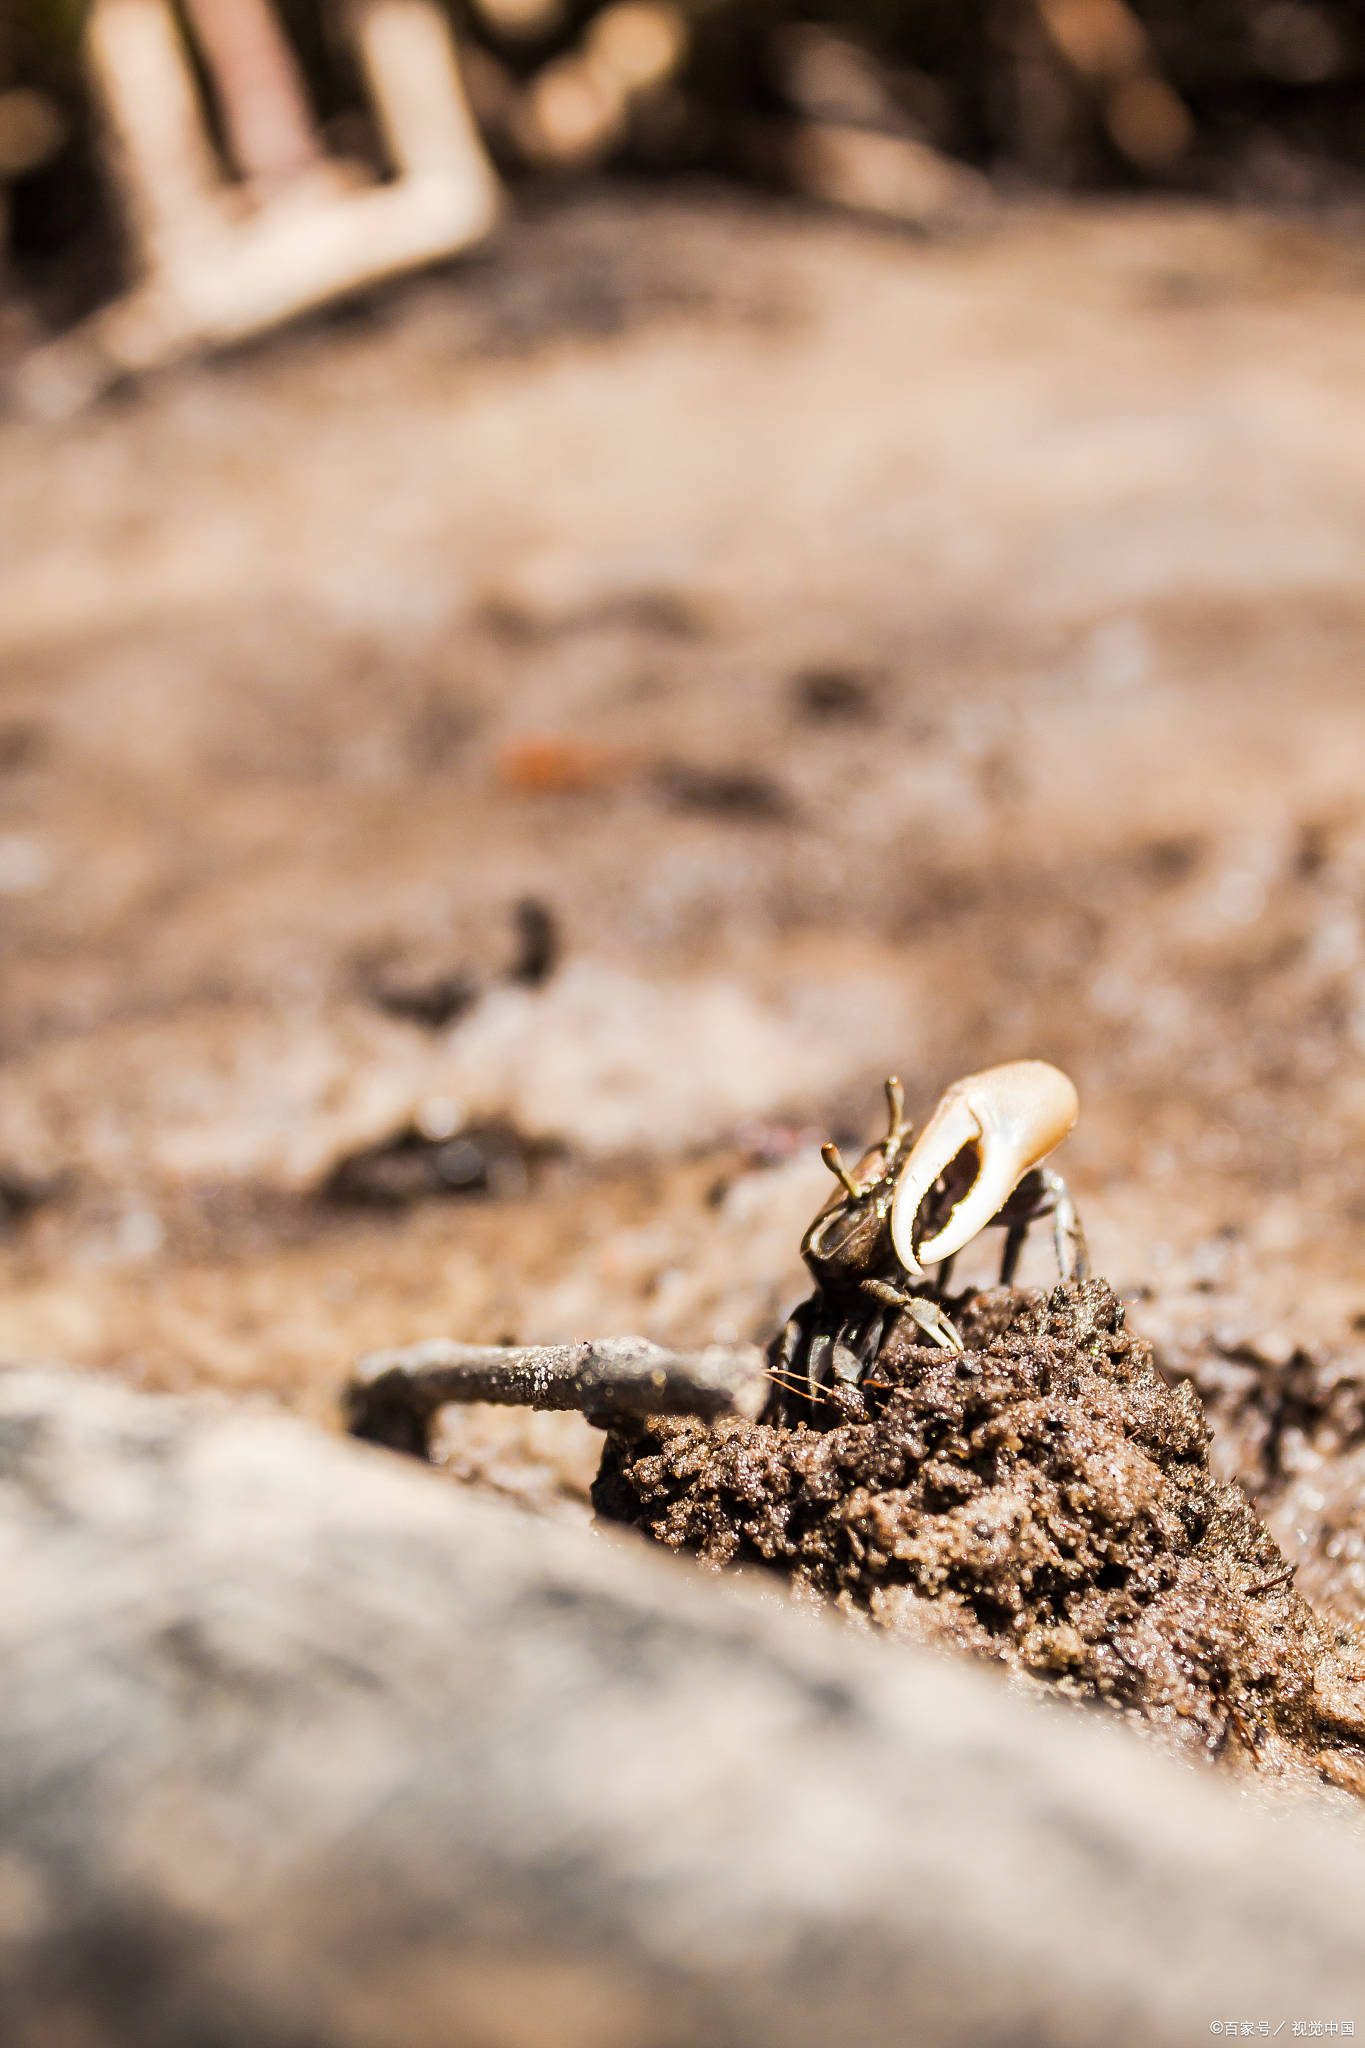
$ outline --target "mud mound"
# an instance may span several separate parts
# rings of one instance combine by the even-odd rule
[[[1192,1387],[1166,1385],[1107,1283],[1095,1279],[1042,1294],[1000,1289],[953,1305],[966,1355],[915,1345],[908,1322],[883,1345],[873,1381],[853,1397],[866,1419],[839,1419],[829,1429],[661,1419],[610,1435],[593,1498],[598,1512],[717,1565],[762,1561],[851,1613],[899,1633],[984,1655],[1077,1699],[1102,1701],[1160,1730],[1179,1747],[1283,1770],[1310,1762],[1336,1782],[1365,1790],[1365,1689],[1351,1677],[1361,1660],[1347,1631],[1321,1621],[1292,1588],[1292,1569],[1238,1487],[1215,1478],[1208,1466],[1210,1434]]]

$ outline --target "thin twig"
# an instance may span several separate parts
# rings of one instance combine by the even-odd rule
[[[426,1457],[431,1423],[438,1409],[449,1403],[484,1402],[543,1410],[576,1410],[605,1427],[615,1418],[689,1414],[708,1420],[730,1413],[754,1420],[766,1402],[769,1384],[763,1354],[753,1345],[714,1345],[695,1353],[676,1353],[637,1336],[546,1347],[474,1346],[439,1340],[363,1356],[343,1396],[343,1409],[350,1434]]]

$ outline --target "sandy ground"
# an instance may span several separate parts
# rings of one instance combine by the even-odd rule
[[[955,1074],[1022,1054],[1053,1058],[1078,1079],[1084,1118],[1063,1157],[1096,1257],[1172,1366],[1273,1375],[1299,1346],[1343,1384],[1365,1377],[1365,799],[1365,246],[1320,227],[1155,203],[1010,213],[977,238],[940,245],[722,192],[606,188],[535,208],[484,257],[210,366],[179,371],[65,429],[0,422],[0,1195],[0,1351],[101,1365],[150,1386],[216,1386],[335,1419],[337,1390],[357,1350],[436,1334],[529,1340],[636,1329],[678,1342],[767,1333],[801,1289],[796,1240],[827,1186],[816,1143],[876,1126],[882,1075],[898,1069],[918,1116]],[[1260,1493],[1314,1597],[1365,1614],[1365,1485],[1322,1490],[1307,1427]],[[553,1505],[581,1499],[598,1441],[578,1420],[473,1414],[446,1434],[455,1471]],[[343,1161],[418,1129],[422,1164],[465,1125],[498,1163],[491,1192],[366,1205],[327,1193]],[[529,960],[515,906],[530,898],[550,916],[557,958]]]

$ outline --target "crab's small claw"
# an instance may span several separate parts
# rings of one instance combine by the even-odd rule
[[[908,1157],[897,1184],[891,1215],[891,1233],[897,1255],[911,1277],[922,1277],[927,1266],[951,1257],[992,1220],[1025,1174],[1053,1150],[1074,1126],[1079,1108],[1077,1093],[1069,1078],[1046,1062],[1027,1060],[1003,1065],[959,1080],[948,1089]],[[976,1148],[977,1170],[968,1189],[952,1210],[945,1225],[930,1239],[916,1246],[912,1235],[923,1199],[965,1148]]]

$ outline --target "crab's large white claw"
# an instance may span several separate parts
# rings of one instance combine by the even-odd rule
[[[1043,1061],[1027,1060],[1006,1064],[959,1080],[948,1089],[912,1150],[898,1181],[891,1216],[892,1239],[899,1259],[913,1277],[922,1277],[925,1267],[954,1255],[991,1221],[1026,1173],[1061,1143],[1076,1122],[1079,1106],[1075,1085],[1060,1070]],[[926,1194],[963,1149],[975,1146],[979,1170],[938,1235],[916,1247],[912,1235],[917,1214]]]

